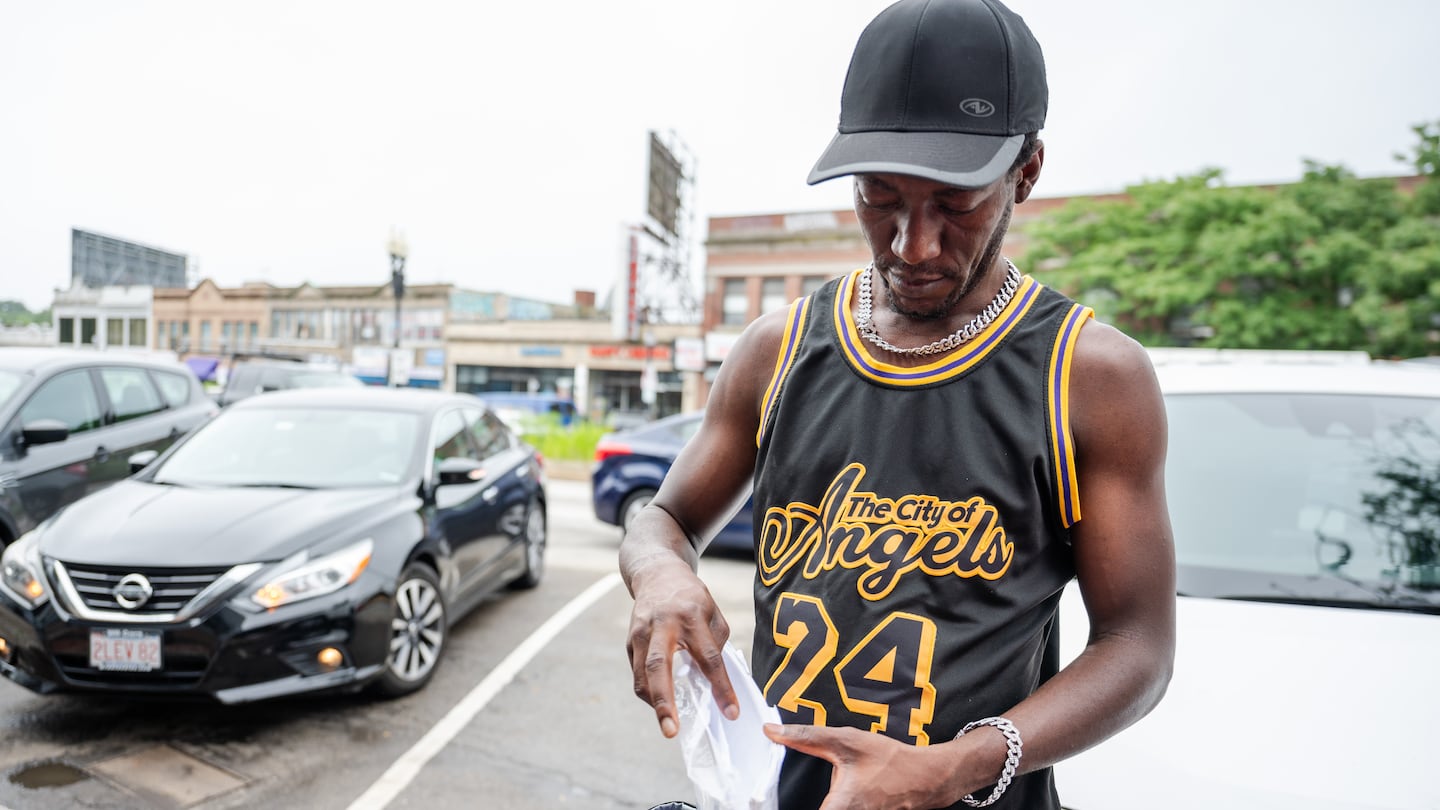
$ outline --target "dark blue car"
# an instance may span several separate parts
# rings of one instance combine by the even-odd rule
[[[597,519],[625,529],[638,511],[651,501],[680,450],[699,428],[704,412],[695,412],[663,418],[634,429],[607,434],[597,444],[595,459],[597,463],[592,475],[592,502]],[[751,522],[752,504],[748,499],[707,548],[734,552],[753,553]]]

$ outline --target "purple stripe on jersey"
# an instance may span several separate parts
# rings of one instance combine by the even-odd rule
[[[808,309],[809,297],[792,308],[792,315],[784,348],[784,355],[774,381],[774,386],[766,400],[761,418],[768,419],[774,401],[783,385],[783,380],[787,375],[798,343],[805,314]]]
[[[1084,307],[1076,305],[1067,316],[1062,327],[1057,355],[1058,361],[1052,371],[1051,394],[1056,405],[1057,469],[1060,477],[1061,499],[1064,521],[1067,526],[1074,524],[1074,507],[1072,495],[1075,483],[1070,476],[1068,447],[1069,443],[1068,398],[1063,398],[1062,385],[1066,363],[1072,341],[1085,311]]]

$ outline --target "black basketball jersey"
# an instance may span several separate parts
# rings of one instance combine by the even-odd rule
[[[1092,312],[1026,276],[1000,317],[960,349],[917,368],[898,367],[875,358],[860,337],[848,304],[862,271],[856,271],[793,303],[762,411],[755,482],[756,622],[752,668],[758,684],[786,722],[859,727],[917,745],[947,742],[969,721],[1005,713],[1058,669],[1056,611],[1062,589],[1074,575],[1068,528],[1080,517],[1068,416],[1068,376],[1075,338]],[[829,763],[789,751],[781,776],[781,810],[817,809],[830,785]],[[1059,808],[1048,768],[1015,779],[996,807]]]

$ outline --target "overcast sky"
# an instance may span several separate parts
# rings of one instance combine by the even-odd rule
[[[696,234],[709,216],[845,208],[851,204],[845,179],[808,188],[803,178],[835,129],[840,90],[855,37],[886,0],[554,0],[550,2],[275,2],[0,0],[0,294],[40,310],[69,282],[70,228],[82,228],[186,254],[202,275],[227,286],[258,279],[282,285],[387,282],[389,230],[399,227],[410,246],[408,277],[565,303],[578,288],[606,295],[621,266],[621,234],[643,214],[648,130],[673,132],[694,157]],[[1093,193],[1218,167],[1232,184],[1296,180],[1306,158],[1341,164],[1364,176],[1404,174],[1393,154],[1414,146],[1410,125],[1440,119],[1440,4],[1432,0],[1208,0],[1012,0],[1046,50],[1051,96],[1040,197]]]

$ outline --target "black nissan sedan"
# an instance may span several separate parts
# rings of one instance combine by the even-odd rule
[[[235,704],[311,691],[372,689],[391,696],[409,693],[428,683],[444,653],[449,624],[501,588],[530,588],[540,583],[546,540],[546,495],[540,458],[474,397],[419,390],[343,388],[279,392],[238,402],[165,452],[136,454],[134,476],[73,503],[6,548],[0,568],[0,674],[37,692],[78,691],[205,697]]]

